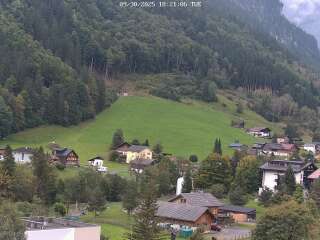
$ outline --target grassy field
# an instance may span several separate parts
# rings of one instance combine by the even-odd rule
[[[121,203],[109,203],[107,209],[102,212],[99,216],[95,217],[92,213],[88,213],[88,215],[81,217],[81,220],[85,222],[100,224],[101,228],[102,234],[109,237],[112,240],[122,240],[125,233],[129,231],[133,223],[133,218],[128,216],[123,210]],[[185,238],[177,238],[177,240],[181,240]],[[169,236],[167,239],[170,240]]]
[[[148,138],[151,145],[161,142],[164,147],[164,151],[181,156],[188,156],[191,154],[197,154],[202,160],[212,149],[213,142],[215,138],[221,138],[223,146],[224,152],[231,154],[233,152],[227,147],[229,143],[239,140],[242,143],[250,144],[257,140],[244,133],[243,130],[230,127],[230,122],[235,116],[234,110],[235,106],[232,102],[223,96],[219,96],[220,100],[219,103],[211,104],[206,104],[195,101],[186,101],[183,103],[179,103],[154,97],[144,96],[133,96],[131,97],[122,97],[108,109],[97,116],[96,119],[67,128],[59,126],[42,126],[34,129],[30,129],[10,136],[1,142],[0,144],[9,144],[14,147],[23,146],[29,146],[36,147],[41,145],[45,146],[50,142],[54,141],[62,146],[73,148],[79,154],[82,164],[86,165],[89,158],[99,155],[106,157],[114,131],[119,128],[123,129],[127,141],[130,141],[135,138],[143,141]],[[243,114],[237,114],[244,119],[249,119],[250,126],[257,125],[269,125],[269,123],[251,111],[245,110]],[[108,168],[123,172],[127,172],[127,166],[114,163],[107,163]]]

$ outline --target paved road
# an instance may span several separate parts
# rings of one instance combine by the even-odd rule
[[[221,232],[217,232],[211,235],[213,236],[218,240],[232,240],[246,238],[250,236],[251,232],[251,230],[249,229],[235,227],[232,227],[228,228],[223,228]]]

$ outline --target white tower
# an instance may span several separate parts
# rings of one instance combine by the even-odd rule
[[[182,190],[184,182],[184,177],[181,177],[177,179],[176,194],[176,195],[180,195],[182,192]]]

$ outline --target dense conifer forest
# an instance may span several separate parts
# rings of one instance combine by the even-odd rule
[[[268,93],[254,101],[250,107],[270,119],[277,121],[295,114],[300,114],[297,107],[306,107],[313,115],[318,116],[319,90],[315,73],[319,63],[319,53],[313,38],[291,24],[281,15],[281,4],[277,1],[259,1],[251,15],[246,14],[250,1],[203,1],[203,8],[122,8],[117,0],[16,0],[12,1],[0,0],[0,105],[1,137],[20,130],[48,123],[68,126],[93,117],[107,106],[111,104],[115,97],[111,89],[105,89],[105,80],[111,78],[116,79],[121,74],[162,74],[160,83],[152,88],[151,93],[159,96],[176,100],[183,96],[201,99],[205,101],[217,101],[214,93],[217,88],[234,90],[238,88],[246,89],[253,99],[261,89]],[[274,100],[288,98],[294,109],[288,112],[283,109],[277,110],[277,116],[263,109],[272,109],[272,105],[260,109],[261,101],[267,101],[269,92]],[[272,29],[265,23],[271,18],[280,23],[277,29]],[[274,15],[258,14],[268,12],[271,8]],[[299,51],[313,54],[298,55]],[[261,29],[253,22],[260,22]],[[233,8],[224,7],[233,3]],[[289,41],[298,41],[298,45]]]

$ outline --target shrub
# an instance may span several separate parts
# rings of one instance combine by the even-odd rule
[[[116,162],[118,161],[120,157],[118,152],[116,151],[111,151],[109,155],[109,161]]]
[[[57,169],[61,171],[62,171],[67,167],[65,165],[61,163],[57,163],[56,166]]]
[[[224,185],[222,184],[213,184],[210,188],[210,192],[216,197],[222,199],[224,197],[225,189]]]
[[[194,163],[197,162],[198,162],[198,158],[197,155],[193,155],[195,154],[191,155],[190,154],[189,160]]]
[[[229,195],[229,199],[231,203],[235,205],[239,205],[241,206],[246,204],[247,200],[247,198],[240,186],[236,186],[233,190],[230,191]]]
[[[55,203],[54,205],[54,209],[55,213],[59,214],[61,216],[65,216],[67,212],[66,208],[63,203]]]
[[[266,207],[270,205],[271,199],[273,194],[272,190],[271,190],[267,188],[265,190],[264,188],[259,197],[259,201],[262,205]]]

